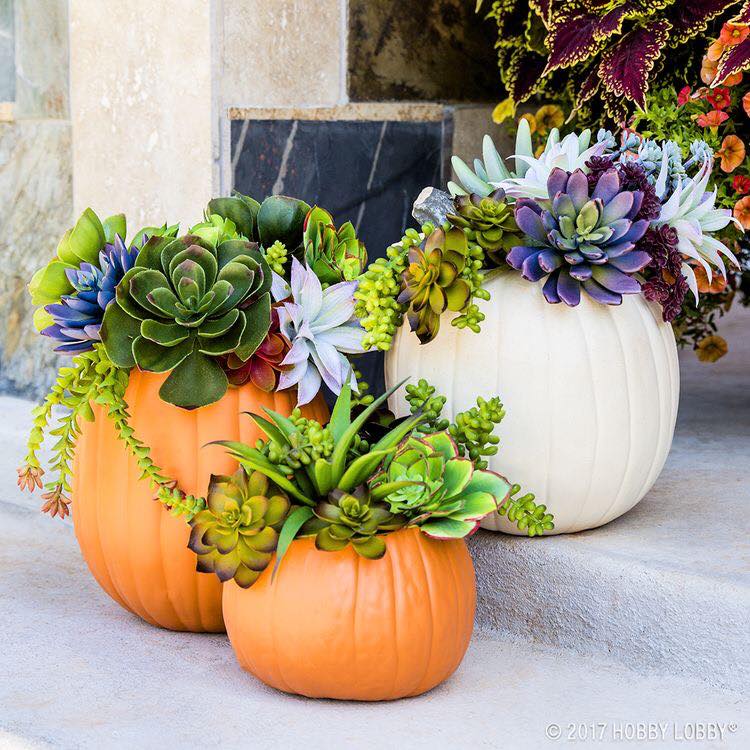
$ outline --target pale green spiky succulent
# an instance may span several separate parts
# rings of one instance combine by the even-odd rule
[[[492,471],[475,469],[471,460],[460,457],[458,447],[446,431],[421,437],[409,437],[394,455],[385,458],[382,470],[367,481],[371,496],[377,500],[383,500],[394,514],[405,515],[411,525],[417,526],[425,533],[436,538],[462,538],[474,532],[483,518],[503,505],[509,496],[511,485],[504,477]]]
[[[357,278],[364,270],[367,264],[367,253],[363,242],[357,238],[354,226],[349,221],[336,230],[331,214],[317,206],[310,208],[305,220],[303,239],[305,259],[309,267],[313,270],[324,285],[331,285],[343,281],[351,281]]]

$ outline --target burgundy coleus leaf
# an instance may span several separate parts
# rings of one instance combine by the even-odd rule
[[[716,75],[712,83],[712,87],[717,86],[729,76],[750,68],[750,37],[739,44],[726,49],[719,62]]]
[[[515,103],[519,103],[528,99],[536,90],[541,82],[545,64],[545,58],[537,53],[520,50],[512,55],[506,68],[504,82],[508,94]]]
[[[750,23],[750,0],[744,0],[744,1],[737,14],[732,20],[732,22],[739,23]]]
[[[529,8],[537,13],[547,27],[549,27],[551,9],[552,5],[552,0],[529,0]]]
[[[624,97],[616,95],[606,88],[601,88],[601,98],[604,103],[605,110],[610,119],[616,123],[621,128],[625,127],[628,117],[628,112],[627,101]]]
[[[667,42],[671,26],[669,22],[664,19],[650,22],[647,26],[638,26],[624,36],[617,43],[602,54],[599,66],[599,71],[604,87],[617,97],[623,96],[637,104],[642,109],[645,105],[645,96],[649,86],[649,75]]]
[[[575,103],[574,109],[578,109],[595,96],[599,90],[601,81],[599,75],[598,66],[594,66],[587,77],[579,90]]]
[[[669,9],[667,17],[673,28],[670,33],[670,46],[676,46],[684,43],[693,37],[705,31],[710,21],[720,15],[732,6],[737,4],[740,0],[690,0],[690,2],[677,2]]]
[[[574,7],[560,11],[556,16],[553,12],[548,39],[550,52],[545,74],[559,68],[569,67],[594,56],[603,48],[607,40],[622,31],[622,24],[630,8],[630,4],[626,3],[601,15],[593,11],[588,11]]]

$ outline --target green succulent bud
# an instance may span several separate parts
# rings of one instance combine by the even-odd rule
[[[354,228],[351,222],[346,222],[337,231],[331,214],[315,205],[308,213],[305,219],[303,239],[306,262],[324,284],[329,285],[344,281],[352,281],[361,275],[367,265],[367,253],[363,242],[358,239]]]
[[[391,512],[385,504],[375,502],[361,489],[349,494],[336,489],[330,493],[328,500],[320,503],[313,510],[315,516],[302,527],[300,536],[315,534],[316,548],[327,551],[337,551],[343,549],[350,543],[358,554],[369,559],[379,559],[385,554],[386,546],[381,534],[393,531],[405,525],[407,520]]]
[[[225,218],[218,214],[207,216],[206,221],[195,225],[189,229],[189,234],[197,237],[214,247],[225,241],[239,238],[239,236],[236,225],[231,219]]]
[[[423,378],[415,385],[406,385],[406,399],[410,406],[411,414],[422,413],[424,420],[420,426],[420,431],[424,433],[440,432],[446,430],[449,425],[449,420],[441,418],[442,410],[446,402],[446,396],[435,396],[436,389]]]
[[[488,464],[482,457],[495,455],[498,451],[499,437],[494,434],[495,426],[500,423],[505,416],[505,411],[502,403],[498,397],[494,397],[488,400],[478,397],[477,406],[456,415],[454,423],[450,425],[449,429],[451,436],[456,442],[462,455],[468,455],[478,469],[485,469]]]
[[[504,264],[506,254],[515,245],[520,243],[522,234],[515,221],[513,208],[507,204],[504,190],[498,188],[485,197],[475,194],[457,196],[454,201],[457,213],[448,216],[448,220],[455,226],[466,229],[470,239],[478,244],[496,265]]]
[[[280,276],[284,275],[285,271],[284,267],[287,261],[288,255],[286,247],[283,243],[277,240],[269,247],[265,249],[265,257],[271,269]]]
[[[206,509],[199,512],[189,521],[192,528],[188,547],[198,555],[197,568],[198,572],[214,572],[222,582],[232,579],[240,586],[246,589],[253,584],[270,562],[278,544],[279,532],[291,508],[290,499],[260,472],[253,472],[248,476],[241,467],[233,476],[212,475],[209,486]]]
[[[225,241],[214,247],[197,237],[189,235],[178,239],[152,237],[139,253],[135,266],[124,275],[116,289],[116,303],[107,306],[100,335],[110,359],[120,367],[138,366],[141,370],[171,373],[160,389],[162,399],[183,408],[196,408],[216,401],[226,392],[228,380],[216,358],[233,352],[245,362],[262,342],[268,332],[271,320],[270,286],[271,276],[267,263],[255,244],[239,240]]]

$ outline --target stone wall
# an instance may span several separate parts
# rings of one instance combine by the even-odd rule
[[[35,396],[45,392],[53,377],[59,358],[51,352],[51,346],[33,331],[31,324],[32,307],[25,287],[32,273],[54,253],[58,238],[72,220],[72,181],[71,136],[68,100],[68,21],[66,0],[0,0],[0,93],[0,195],[4,204],[0,216],[0,256],[3,261],[3,272],[0,276],[0,305],[4,323],[0,330],[0,391]]]

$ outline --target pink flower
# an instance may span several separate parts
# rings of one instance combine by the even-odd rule
[[[679,92],[677,96],[677,102],[679,106],[683,106],[685,104],[690,100],[691,90],[691,86],[684,86]]]

